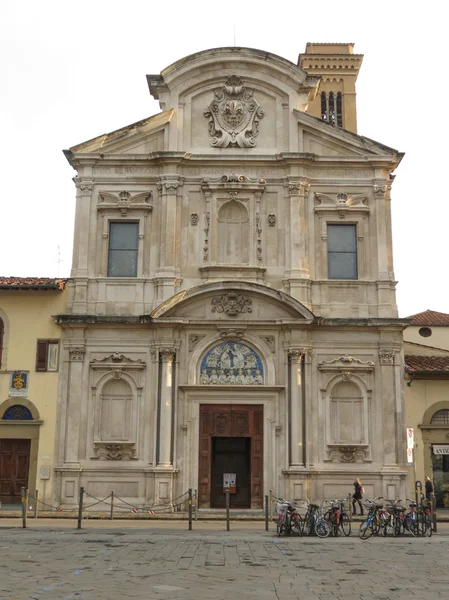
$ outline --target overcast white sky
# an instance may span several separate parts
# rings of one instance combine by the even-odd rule
[[[230,0],[225,2],[116,0],[0,0],[0,167],[2,187],[0,249],[0,276],[70,276],[75,190],[71,179],[75,174],[62,153],[63,149],[157,113],[160,107],[149,95],[145,75],[158,72],[181,57],[208,48],[234,45],[234,24],[237,45],[264,49],[295,62],[307,42],[355,42],[355,52],[365,55],[358,81],[358,133],[407,153],[397,171],[393,191],[394,254],[400,316],[406,316],[428,308],[449,313],[447,266],[448,248],[447,150],[449,129],[447,79],[447,24],[441,13],[442,2],[399,0],[245,2]]]

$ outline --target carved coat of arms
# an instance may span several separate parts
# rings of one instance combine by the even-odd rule
[[[255,147],[258,134],[259,119],[265,115],[259,104],[254,98],[254,90],[247,89],[240,78],[235,75],[231,75],[222,87],[214,91],[214,98],[204,112],[205,117],[209,119],[209,133],[212,137],[211,146],[218,147],[238,146],[243,147]]]

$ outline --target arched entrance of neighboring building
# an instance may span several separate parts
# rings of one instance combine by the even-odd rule
[[[424,416],[423,423],[420,427],[422,429],[425,446],[424,466],[426,474],[429,473],[433,482],[437,508],[449,508],[449,402],[441,402],[435,404],[427,410]]]
[[[12,398],[0,404],[0,501],[3,505],[8,504],[21,504],[21,488],[25,487],[34,490],[36,483],[36,469],[38,453],[39,431],[40,420],[37,410],[30,401],[17,398]]]

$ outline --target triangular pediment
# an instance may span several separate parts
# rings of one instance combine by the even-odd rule
[[[164,130],[168,126],[175,110],[168,110],[114,131],[97,137],[90,140],[71,147],[69,151],[73,154],[95,153],[108,154],[113,154],[117,153],[126,154],[147,154],[164,150]]]
[[[330,124],[305,112],[294,110],[294,114],[298,124],[299,131],[299,135],[302,139],[303,147],[304,151],[318,156],[329,157],[352,157],[356,158],[361,156],[400,161],[403,155],[397,150],[363,136],[348,131],[336,126]]]

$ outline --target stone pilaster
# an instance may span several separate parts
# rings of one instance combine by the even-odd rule
[[[384,467],[397,467],[396,444],[396,400],[394,362],[395,364],[395,351],[387,348],[381,348],[379,351],[379,357],[381,377],[382,418],[383,432]]]
[[[162,348],[159,350],[161,361],[161,368],[160,373],[161,377],[159,389],[160,390],[159,407],[158,454],[158,458],[157,467],[168,467],[172,466],[172,429],[173,407],[173,387],[174,383],[173,372],[173,368],[175,357],[175,350],[172,348]]]
[[[84,346],[69,347],[69,383],[67,393],[66,428],[65,441],[64,439],[65,449],[64,460],[65,464],[77,465],[79,462],[79,448],[80,426],[82,395],[83,371],[85,352]]]
[[[290,466],[303,466],[303,415],[302,362],[303,354],[301,350],[295,349],[289,349],[288,353],[290,368],[289,386],[290,408],[289,420],[290,434]]]

